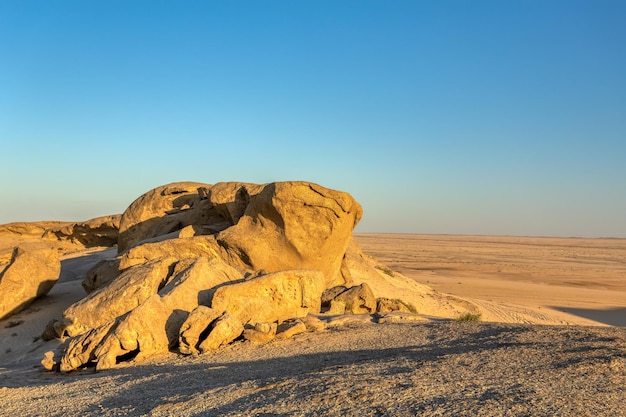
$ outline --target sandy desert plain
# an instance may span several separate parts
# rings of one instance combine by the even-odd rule
[[[626,327],[626,286],[626,239],[594,239],[389,234],[355,234],[355,238],[365,253],[373,256],[390,268],[434,289],[466,300],[482,313],[481,322],[463,322],[433,317],[429,321],[375,324],[367,316],[348,320],[345,324],[264,345],[236,343],[218,351],[194,357],[166,354],[138,364],[124,363],[113,369],[97,373],[91,368],[69,374],[45,372],[38,363],[44,352],[55,348],[55,341],[43,342],[38,337],[49,319],[59,315],[69,304],[84,296],[80,283],[87,269],[116,249],[63,247],[62,276],[49,295],[33,303],[28,309],[0,322],[0,415],[14,416],[125,415],[182,416],[271,416],[348,416],[626,416]],[[46,243],[6,237],[0,240],[0,253],[18,243],[37,245]]]

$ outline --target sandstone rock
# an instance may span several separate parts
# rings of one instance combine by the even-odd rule
[[[70,306],[64,313],[62,333],[57,336],[74,336],[102,325],[130,311],[139,305],[149,297],[156,294],[167,282],[170,275],[170,267],[176,263],[176,259],[170,257],[155,260],[125,271],[116,279],[107,286],[91,293],[86,297]]]
[[[58,240],[66,240],[87,247],[91,247],[104,246],[109,247],[117,244],[118,238],[118,233],[121,215],[110,215],[91,219],[84,222],[69,223],[61,227],[49,227],[41,237],[50,238],[54,237]]]
[[[214,185],[208,190],[209,198],[213,206],[220,215],[232,225],[236,224],[244,214],[250,202],[251,196],[258,194],[264,187],[263,185],[237,182],[222,182]]]
[[[244,329],[243,335],[244,339],[258,344],[263,344],[268,342],[273,339],[276,335],[277,329],[277,323],[257,323],[254,325],[247,325]]]
[[[328,310],[325,311],[325,313],[333,315],[341,315],[346,314],[346,302],[342,300],[333,299],[330,303]]]
[[[120,269],[122,270],[164,257],[171,257],[175,259],[191,259],[201,257],[221,259],[220,249],[215,239],[211,236],[196,236],[196,237],[172,239],[159,242],[147,243],[132,248],[122,255],[120,259]]]
[[[118,245],[118,253],[121,253],[138,243],[146,239],[170,233],[181,229],[186,226],[194,224],[199,225],[209,222],[211,214],[211,204],[207,197],[206,189],[211,188],[209,184],[190,182],[179,182],[161,186],[147,192],[135,200],[122,215],[120,222]]]
[[[394,311],[407,312],[411,312],[415,313],[415,308],[411,306],[399,299],[381,298],[377,298],[376,311],[382,313],[390,312]]]
[[[175,347],[179,340],[183,325],[189,317],[191,311],[198,307],[200,302],[208,302],[212,294],[212,288],[237,279],[240,275],[238,271],[221,262],[204,258],[180,261],[186,268],[174,274],[173,278],[154,295],[149,297],[125,315],[116,318],[104,337],[99,332],[88,338],[80,337],[80,349],[75,348],[73,352],[69,352],[64,356],[65,370],[71,366],[78,367],[88,363],[82,361],[96,362],[96,370],[107,369],[116,365],[118,358],[135,355],[136,361],[157,353],[164,352]],[[77,356],[77,351],[79,357],[75,359],[65,357],[72,355]]]
[[[45,221],[41,222],[17,222],[0,225],[0,236],[16,236],[28,238],[39,238],[43,237],[47,230],[54,229],[58,229],[67,226],[71,222],[51,221]]]
[[[305,324],[307,330],[312,331],[322,331],[326,329],[327,328],[327,324],[314,315],[310,314],[306,316],[299,319]]]
[[[226,251],[231,263],[238,259],[242,265],[254,270],[262,269],[272,272],[293,269],[309,269],[322,271],[326,279],[326,287],[342,284],[343,278],[340,272],[342,260],[351,237],[352,230],[361,218],[362,208],[349,194],[328,189],[315,184],[303,182],[280,182],[265,185],[260,193],[251,197],[244,214],[235,225],[224,230],[216,236],[217,241]]]
[[[118,244],[119,265],[102,263],[92,270],[87,282],[91,288],[100,287],[66,310],[63,320],[48,326],[55,332],[74,337],[61,361],[61,368],[67,370],[95,362],[98,370],[113,367],[119,360],[133,357],[137,359],[173,348],[180,343],[179,351],[192,354],[218,348],[243,334],[250,340],[268,340],[276,334],[276,323],[320,312],[322,292],[327,288],[352,282],[352,266],[360,266],[359,261],[348,255],[352,229],[361,217],[361,206],[348,194],[301,181],[260,185],[230,182],[211,185],[199,183],[175,183],[156,188],[141,196],[125,211],[120,220]],[[347,304],[354,313],[369,311],[371,291],[365,285],[355,289],[341,288],[329,298],[329,303],[342,304],[342,315]],[[305,322],[294,322],[282,331],[283,336],[306,330]],[[117,274],[116,270],[122,273],[111,281],[104,276]],[[313,327],[324,328],[318,321]]]
[[[345,303],[345,312],[352,314],[368,314],[376,311],[376,299],[370,287],[365,283],[352,287],[336,296],[332,301],[339,301]]]
[[[91,269],[87,271],[85,279],[80,283],[86,292],[88,294],[107,285],[116,279],[120,274],[119,267],[120,263],[120,259],[103,259],[94,265]]]
[[[51,371],[57,369],[59,364],[54,360],[55,352],[53,351],[48,351],[44,353],[44,357],[41,362],[41,364],[46,370]]]
[[[243,325],[240,320],[226,312],[225,312],[211,325],[211,329],[206,339],[205,339],[199,343],[198,348],[201,353],[216,349],[233,341],[243,333],[244,329]]]
[[[307,327],[301,320],[297,319],[295,320],[291,320],[281,323],[278,327],[276,334],[276,339],[285,339],[290,338],[297,334],[307,332]]]
[[[0,320],[27,308],[35,299],[46,295],[59,278],[61,265],[57,251],[53,249],[33,251],[25,251],[18,247],[13,250],[12,258],[9,263],[0,274]]]
[[[95,351],[95,347],[103,340],[116,323],[116,320],[112,320],[100,326],[92,329],[84,333],[69,340],[69,343],[61,359],[60,368],[60,372],[69,372],[80,368],[86,364],[96,360]]]
[[[98,343],[91,343],[88,339],[84,344],[93,350],[96,363],[96,370],[110,369],[116,365],[118,358],[135,354],[135,359],[140,360],[153,354],[167,351],[170,344],[167,329],[172,311],[159,295],[153,295],[125,316],[119,318],[116,324],[110,329],[108,334]]]
[[[341,286],[337,286],[330,288],[326,289],[323,293],[321,299],[321,305],[322,311],[329,309],[332,301],[340,294],[346,291],[349,288],[343,285],[339,285]]]
[[[0,236],[13,236],[23,238],[41,238],[47,240],[71,242],[71,243],[86,247],[103,246],[112,246],[117,244],[120,215],[112,215],[95,218],[82,222],[43,221],[39,222],[22,222],[0,225]]]
[[[199,354],[198,346],[200,341],[205,339],[208,334],[211,325],[222,313],[203,305],[199,305],[191,312],[180,328],[179,335],[179,352],[187,355],[192,354],[196,355]]]
[[[310,312],[320,312],[320,298],[324,288],[325,279],[321,272],[308,270],[291,270],[278,272],[262,276],[246,281],[220,287],[215,291],[210,307],[220,311],[227,311],[241,322],[245,324],[249,323],[283,321],[288,319],[306,316]]]

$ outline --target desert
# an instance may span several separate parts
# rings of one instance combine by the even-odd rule
[[[53,286],[45,279],[45,294],[34,293],[27,302],[10,305],[0,321],[0,392],[5,415],[304,415],[624,415],[626,371],[626,239],[601,239],[353,233],[363,212],[352,196],[308,182],[262,183],[187,183],[164,184],[138,197],[123,214],[74,223],[48,222],[0,225],[0,275],[14,278],[22,264],[24,280],[34,278],[36,257],[24,258],[25,254],[55,253],[42,264],[60,264]],[[3,306],[17,297],[19,284],[0,294]]]

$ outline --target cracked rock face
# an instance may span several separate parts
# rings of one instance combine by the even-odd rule
[[[305,182],[284,182],[261,185],[236,182],[209,184],[184,182],[157,187],[137,199],[121,217],[117,258],[109,261],[106,273],[113,280],[104,284],[67,309],[62,320],[54,324],[53,329],[59,337],[72,337],[60,362],[61,371],[70,371],[94,363],[97,369],[106,369],[125,359],[139,359],[157,353],[177,349],[183,354],[197,354],[218,348],[242,336],[246,327],[267,323],[275,331],[277,324],[320,311],[322,293],[329,287],[345,284],[350,274],[343,263],[353,228],[361,218],[362,208],[349,194]]]

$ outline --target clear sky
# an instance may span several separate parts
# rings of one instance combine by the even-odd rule
[[[227,1],[89,0],[63,1],[0,0],[0,223],[40,220],[79,220],[121,212],[140,194],[158,185],[185,180],[210,183],[233,180],[261,183],[285,180],[306,180],[351,193],[364,207],[364,217],[356,231],[424,233],[626,237],[626,1],[527,0],[495,1],[365,1]]]

